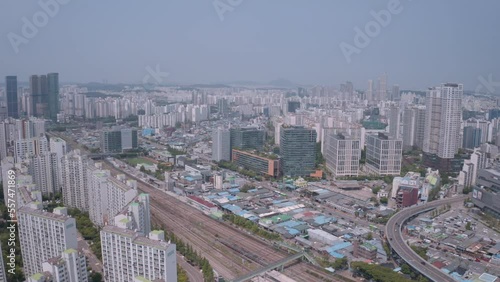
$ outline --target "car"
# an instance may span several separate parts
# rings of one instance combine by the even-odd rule
[[[422,265],[426,265],[426,262],[424,261],[421,262]]]

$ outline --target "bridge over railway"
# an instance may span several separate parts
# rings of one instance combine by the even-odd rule
[[[308,255],[304,252],[300,252],[287,257],[269,265],[253,271],[245,275],[235,279],[231,281],[234,282],[243,282],[272,270],[277,269],[283,270],[284,265],[299,259],[304,258],[308,259]]]

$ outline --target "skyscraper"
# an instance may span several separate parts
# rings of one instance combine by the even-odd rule
[[[56,154],[57,153],[45,152],[39,154],[31,155],[28,159],[29,163],[28,170],[29,174],[33,177],[34,182],[45,197],[46,196],[51,197],[60,192],[60,189],[58,179],[58,168]]]
[[[48,104],[48,114],[47,118],[49,118],[54,122],[58,121],[57,120],[57,115],[59,112],[59,77],[58,73],[49,73],[47,76],[47,80],[48,100],[47,98]]]
[[[1,247],[2,243],[0,240],[0,255],[1,253],[0,258],[0,282],[7,282],[6,274],[4,265],[2,248]]]
[[[304,126],[296,126],[282,125],[280,135],[280,144],[281,166],[284,176],[289,176],[293,177],[300,176],[308,176],[315,171],[316,143],[317,134],[315,130],[303,127]]]
[[[17,118],[19,117],[18,98],[17,77],[15,76],[7,76],[6,79],[6,89],[7,107],[7,111],[8,117]]]
[[[426,97],[426,117],[423,147],[424,157],[424,165],[446,171],[452,170],[451,162],[460,147],[460,131],[462,115],[462,106],[463,84],[445,83],[439,86],[428,89]],[[458,169],[462,169],[459,165]]]
[[[389,115],[389,134],[395,138],[399,138],[400,137],[401,129],[400,130],[401,122],[401,116],[400,111],[398,106],[393,106],[390,108]]]
[[[228,161],[231,159],[230,135],[230,131],[228,129],[218,128],[212,134],[212,160],[219,161],[223,160]]]
[[[30,78],[30,95],[31,101],[29,111],[29,116],[43,116],[47,113],[48,101],[47,96],[48,98],[48,94],[47,75],[32,75]]]

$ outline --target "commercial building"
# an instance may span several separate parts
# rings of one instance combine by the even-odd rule
[[[303,176],[308,176],[315,171],[316,151],[316,144],[317,134],[315,130],[299,126],[282,125],[280,129],[280,147],[281,163],[280,165],[283,175],[292,177]]]
[[[271,156],[263,156],[240,150],[232,149],[232,161],[237,164],[237,165],[249,170],[254,171],[260,174],[267,175],[273,177],[279,176],[279,166],[280,160],[276,158],[272,158]]]
[[[490,214],[500,219],[500,205],[498,204],[500,201],[500,170],[497,166],[497,168],[482,169],[478,171],[476,185],[473,190],[472,196],[472,200],[475,205],[480,208],[485,212]]]
[[[92,162],[86,158],[88,157],[81,155],[79,150],[74,150],[61,158],[62,182],[61,184],[63,201],[64,205],[68,207],[77,208],[83,211],[89,211],[89,185],[87,179],[87,168]]]
[[[138,134],[136,129],[115,127],[109,130],[105,130],[101,132],[100,141],[100,147],[102,153],[120,153],[125,150],[134,149],[138,148]]]
[[[456,171],[460,170],[460,166],[454,165],[452,161],[460,146],[460,133],[462,117],[462,106],[463,84],[445,83],[440,86],[431,88],[427,91],[426,100],[426,115],[423,150],[424,154],[423,160],[425,166],[439,169],[441,171]]]
[[[475,128],[471,126],[465,126],[463,132],[463,143],[462,147],[466,149],[473,149],[479,147],[481,144],[481,138],[482,132],[481,128]]]
[[[249,127],[251,128],[234,128],[230,129],[230,143],[231,149],[239,149],[243,150],[254,149],[260,149],[264,146],[265,138],[265,134],[264,130],[261,130],[257,128]]]
[[[400,175],[402,156],[402,139],[395,139],[379,132],[378,135],[371,134],[366,136],[366,168],[373,173],[380,175]]]
[[[47,75],[48,105],[48,115],[45,117],[50,119],[55,122],[57,121],[57,115],[59,112],[59,74],[57,73],[49,73]]]
[[[22,207],[17,210],[19,234],[23,264],[23,269],[26,276],[30,276],[43,271],[43,263],[61,255],[66,249],[77,249],[77,232],[75,219],[68,216],[66,208],[55,208],[53,213],[42,210],[43,206],[40,202],[32,202]]]
[[[7,113],[8,117],[17,118],[19,117],[18,94],[17,81],[17,77],[15,76],[6,76],[6,87],[7,109]]]
[[[212,134],[212,160],[217,161],[229,161],[231,158],[231,143],[230,132],[228,129],[218,128]]]
[[[360,140],[341,134],[330,134],[327,138],[325,144],[325,151],[326,165],[328,169],[335,177],[344,176],[357,176],[359,171],[359,162],[361,154]]]
[[[28,170],[29,174],[33,177],[33,181],[44,196],[53,197],[55,194],[60,192],[60,188],[58,176],[58,164],[57,157],[56,153],[47,152],[43,152],[43,153],[32,155],[27,159],[28,166]]]

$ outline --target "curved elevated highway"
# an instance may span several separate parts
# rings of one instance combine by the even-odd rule
[[[443,205],[459,202],[463,201],[468,196],[464,195],[462,196],[458,196],[435,201],[424,204],[403,209],[390,218],[386,225],[385,233],[389,244],[394,251],[407,263],[414,269],[433,281],[440,282],[448,281],[453,282],[456,281],[451,277],[432,265],[428,263],[410,248],[405,242],[402,235],[402,226],[412,217],[421,213],[429,211]]]

